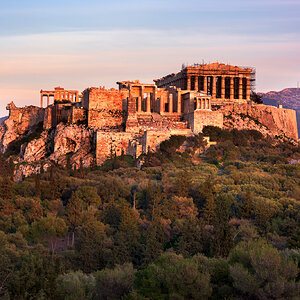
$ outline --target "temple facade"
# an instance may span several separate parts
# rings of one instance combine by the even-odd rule
[[[218,63],[206,64],[202,64],[185,67],[179,72],[170,74],[158,79],[153,80],[158,88],[166,88],[170,86],[174,86],[183,90],[194,91],[199,91],[207,94],[211,96],[211,100],[213,104],[225,102],[245,102],[250,101],[250,97],[251,89],[253,89],[255,80],[255,69],[253,68],[244,67],[221,64],[217,62]]]
[[[50,99],[53,99],[52,103],[59,102],[80,102],[82,97],[77,90],[65,90],[64,88],[60,87],[55,87],[54,90],[50,91],[42,90],[40,91],[41,99],[41,107],[43,107],[43,101],[45,96],[47,100],[47,105],[48,107],[50,103]]]

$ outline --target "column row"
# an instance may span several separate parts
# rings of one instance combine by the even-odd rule
[[[164,95],[162,95],[158,98],[156,98],[156,94],[152,96],[152,102],[151,99],[151,94],[147,93],[147,95],[145,99],[140,96],[136,98],[136,112],[139,113],[151,113],[151,111],[155,111],[160,113],[164,113],[166,112],[170,113],[174,113],[174,105],[173,94],[169,93],[168,96]],[[181,114],[181,93],[177,93],[177,105],[177,112]],[[166,110],[165,104],[168,104],[168,108]],[[167,97],[168,99],[165,98]]]
[[[246,77],[222,76],[194,76],[188,75],[186,79],[186,89],[189,90],[202,91],[212,96],[213,99],[228,99],[232,100],[236,99],[243,100],[250,100],[250,78]]]

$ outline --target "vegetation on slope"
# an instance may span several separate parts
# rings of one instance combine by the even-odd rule
[[[207,148],[202,135],[186,138],[175,136],[163,143],[157,153],[150,153],[143,158],[144,163],[141,169],[135,167],[137,161],[124,155],[114,157],[101,167],[74,171],[53,165],[49,172],[33,176],[19,183],[11,182],[11,167],[2,157],[0,167],[0,298],[7,299],[247,299],[297,299],[299,294],[300,238],[299,222],[300,218],[300,164],[289,164],[290,159],[300,159],[300,148],[288,143],[277,143],[255,131],[228,131],[206,126],[203,133],[218,143]]]

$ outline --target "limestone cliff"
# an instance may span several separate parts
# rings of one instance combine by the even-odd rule
[[[0,125],[0,150],[12,154],[16,165],[15,179],[19,180],[43,169],[45,170],[54,162],[65,167],[68,162],[73,169],[79,168],[81,164],[87,167],[95,162],[102,163],[110,156],[112,148],[119,156],[122,151],[126,154],[136,156],[150,148],[156,148],[159,143],[173,134],[181,134],[186,135],[191,134],[191,128],[182,128],[174,130],[165,128],[160,131],[156,128],[151,134],[150,123],[146,132],[141,134],[118,131],[106,131],[84,125],[59,123],[57,126],[44,130],[42,124],[45,113],[45,109],[31,106],[23,108],[16,108],[12,102],[8,107],[10,111],[10,117]],[[213,107],[220,113],[220,119],[212,118],[209,124],[230,129],[234,128],[241,129],[257,129],[265,135],[277,136],[283,139],[298,139],[296,115],[294,110],[278,108],[270,106],[262,105],[238,104],[236,103]],[[196,113],[203,117],[204,113],[200,110]]]
[[[253,129],[261,131],[264,134],[268,134],[273,137],[277,136],[290,138],[298,141],[298,132],[297,127],[296,112],[290,109],[278,108],[261,104],[254,104],[252,105],[244,103],[241,104],[237,103],[215,107],[214,109],[223,112],[224,118],[224,128],[249,129]]]
[[[17,108],[13,102],[9,103],[6,108],[10,111],[9,118],[3,121],[0,126],[0,150],[3,154],[7,149],[8,145],[13,141],[25,135],[30,134],[31,131],[42,122],[44,117],[44,109],[34,106],[26,106],[23,108]]]
[[[51,164],[51,162],[55,162],[66,167],[67,161],[67,157],[69,157],[70,166],[74,169],[78,169],[81,163],[86,167],[90,166],[94,160],[94,155],[92,151],[92,143],[94,134],[93,131],[88,129],[81,125],[65,125],[61,123],[55,128],[56,129],[43,131],[39,138],[34,139],[26,144],[22,145],[19,156],[16,160],[16,170],[15,179],[19,181],[35,172],[39,172],[42,167],[46,170]]]
[[[264,104],[269,105],[278,106],[279,104],[283,105],[283,107],[296,110],[296,112],[298,123],[298,135],[300,131],[300,89],[298,88],[287,88],[280,91],[271,91],[267,93],[258,93],[262,98]]]

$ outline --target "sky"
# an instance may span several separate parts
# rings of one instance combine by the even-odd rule
[[[300,0],[205,0],[47,0],[0,0],[0,117],[7,115],[6,104],[13,100],[17,106],[32,105],[39,105],[40,89],[51,90],[57,86],[82,91],[88,87],[94,86],[117,87],[116,81],[139,79],[143,82],[150,82],[154,79],[180,70],[183,64],[219,62],[243,66],[251,66],[256,68],[256,90],[262,92],[273,90],[281,90],[288,87],[296,87],[300,77]]]

